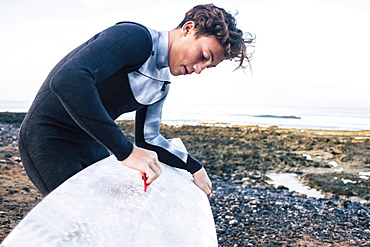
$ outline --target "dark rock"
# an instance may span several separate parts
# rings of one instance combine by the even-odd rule
[[[0,123],[7,124],[20,124],[23,120],[26,114],[27,113],[23,113],[7,112],[0,112]]]
[[[10,154],[5,154],[4,157],[5,158],[7,159],[12,157],[12,155]]]
[[[280,185],[276,188],[279,190],[288,190],[290,189],[282,185]]]

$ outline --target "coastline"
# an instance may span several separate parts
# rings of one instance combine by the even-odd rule
[[[210,201],[215,221],[220,246],[242,246],[249,242],[254,246],[270,245],[289,246],[363,246],[370,243],[370,231],[365,231],[370,225],[369,179],[364,179],[370,171],[370,131],[307,130],[293,129],[282,129],[275,126],[268,127],[248,126],[225,126],[221,123],[200,123],[196,125],[186,125],[178,126],[162,125],[161,130],[162,135],[167,138],[181,138],[191,155],[204,164],[214,185],[214,195]],[[2,122],[4,113],[0,113],[1,140],[0,153],[0,215],[1,229],[0,242],[7,235],[32,207],[38,203],[42,198],[27,177],[23,169],[17,148],[17,136],[21,115],[15,115],[13,121]],[[323,193],[324,197],[319,199],[313,198],[279,185],[274,186],[269,183],[268,172],[273,172],[298,175],[303,183],[308,184]],[[130,120],[121,120],[117,122],[129,139],[133,140],[134,123]],[[363,203],[357,202],[360,197]],[[322,234],[323,229],[328,232]]]
[[[281,173],[291,173],[299,175],[303,183],[326,194],[335,194],[344,198],[353,197],[353,200],[357,196],[369,202],[370,198],[370,130],[355,131],[339,130],[285,129],[276,126],[266,127],[243,125],[224,126],[223,123],[202,123],[198,125],[190,126],[186,125],[178,126],[172,126],[162,125],[161,133],[169,138],[175,135],[186,141],[189,152],[202,162],[211,175],[215,178],[222,178],[236,183],[253,184],[265,184],[270,179],[265,175],[270,172]],[[352,182],[343,183],[343,180]],[[201,137],[197,132],[203,133]],[[206,142],[209,146],[205,147]]]

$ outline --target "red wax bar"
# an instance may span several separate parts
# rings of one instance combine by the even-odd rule
[[[142,177],[142,178],[144,182],[144,192],[146,192],[149,185],[147,182],[148,176],[144,173]]]

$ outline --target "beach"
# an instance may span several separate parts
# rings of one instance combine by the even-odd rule
[[[213,184],[213,195],[210,202],[215,221],[219,246],[370,246],[370,130],[354,131],[294,129],[283,129],[276,126],[264,127],[241,125],[226,125],[222,123],[199,123],[195,125],[162,125],[161,130],[162,135],[167,138],[181,138],[189,153],[203,164],[209,174]],[[23,114],[3,113],[0,116],[0,220],[0,242],[35,205],[43,198],[29,180],[23,169],[17,148],[17,135]],[[320,193],[321,197],[311,197],[284,184],[275,183],[268,175],[272,173],[280,175],[295,175],[303,185],[308,185]],[[134,139],[134,124],[130,119],[116,122],[132,142]]]

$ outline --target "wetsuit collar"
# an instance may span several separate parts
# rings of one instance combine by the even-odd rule
[[[156,65],[157,63],[157,68],[160,69],[167,67],[168,67],[168,31],[164,32],[158,32],[158,39],[157,56]]]

